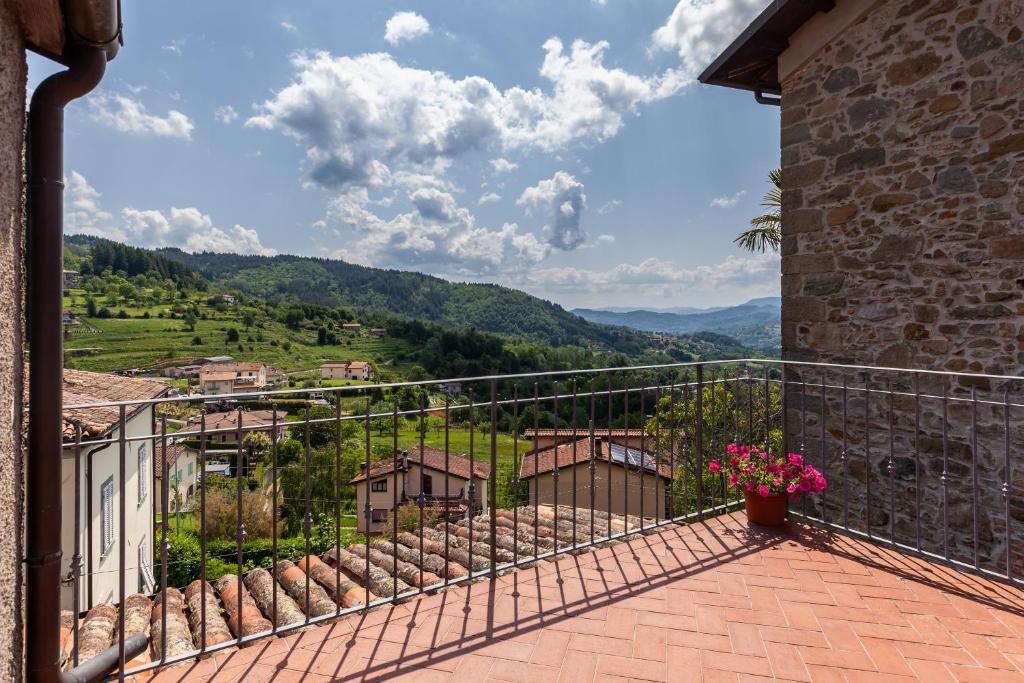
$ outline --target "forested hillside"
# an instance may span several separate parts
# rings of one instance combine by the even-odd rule
[[[642,337],[630,331],[591,323],[557,305],[517,290],[496,285],[456,283],[419,273],[366,267],[335,260],[284,255],[271,257],[205,253],[191,254],[174,249],[164,249],[156,253],[188,266],[219,286],[263,299],[269,303],[300,301],[334,307],[343,306],[393,314],[437,323],[447,327],[468,327],[558,346],[567,345],[604,348],[629,353],[639,352],[645,345]]]

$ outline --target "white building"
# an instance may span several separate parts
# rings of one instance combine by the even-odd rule
[[[321,380],[328,380],[339,379],[348,380],[371,380],[374,376],[374,369],[372,363],[364,361],[332,361],[323,364],[320,368]]]
[[[126,594],[152,591],[154,579],[153,494],[154,417],[152,405],[126,407],[123,440],[119,409],[115,407],[64,409],[62,476],[62,572],[66,578],[62,586],[61,608],[83,611],[98,603],[119,602],[119,561],[123,544]],[[64,406],[156,398],[167,392],[167,386],[159,381],[64,369]],[[76,553],[76,500],[79,520],[77,534],[81,563],[79,605],[75,606],[73,600],[72,564]],[[83,445],[76,447],[76,425],[81,428]],[[121,488],[122,461],[124,484]]]
[[[267,374],[266,367],[261,363],[211,363],[203,366],[199,372],[199,384],[201,393],[207,395],[222,395],[258,391],[267,385]]]
[[[177,512],[179,503],[182,511],[192,509],[192,502],[198,491],[199,472],[198,451],[181,443],[167,443],[166,458],[159,439],[154,443],[154,481],[154,513],[158,515],[162,514],[163,475],[166,461],[168,496],[168,513]]]

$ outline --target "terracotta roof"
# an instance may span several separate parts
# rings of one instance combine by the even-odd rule
[[[63,435],[66,440],[73,440],[75,431],[74,420],[81,424],[83,437],[96,437],[104,434],[117,425],[119,418],[119,408],[115,406],[105,406],[90,408],[66,408],[72,405],[150,399],[162,396],[169,388],[165,382],[153,379],[139,379],[110,374],[64,369],[63,374]],[[130,417],[145,406],[128,406],[125,414]],[[24,405],[29,409],[31,400],[26,381]],[[27,378],[29,370],[26,363],[24,372]]]
[[[586,428],[579,428],[575,430],[566,428],[552,429],[531,429],[524,430],[523,434],[525,438],[560,436],[575,437],[587,436],[590,431]],[[601,429],[594,429],[593,433],[597,437],[615,436],[622,437],[626,436],[633,437],[641,437],[645,431],[641,429],[611,429],[603,428]]]
[[[448,471],[451,475],[469,481],[471,464],[469,458],[449,452],[448,459]],[[445,471],[445,451],[426,446],[423,450],[422,464],[428,468],[443,472]],[[370,464],[370,478],[376,478],[393,472],[395,462],[393,458],[388,458]],[[476,459],[472,464],[472,471],[477,478],[488,479],[490,472],[490,465]],[[410,462],[415,463],[421,462],[420,453],[420,447],[416,445],[408,449],[408,457]],[[365,480],[366,472],[361,472],[349,482],[354,483]],[[401,453],[398,460],[401,464]]]
[[[262,363],[256,362],[222,363],[218,362],[204,365],[202,372],[204,375],[212,373],[220,373],[257,372],[265,367]]]
[[[154,477],[158,479],[162,478],[164,467],[164,450],[159,439],[154,439]],[[168,443],[167,452],[169,465],[173,465],[179,457],[189,452],[196,452],[182,443]]]
[[[234,381],[235,377],[235,372],[208,372],[201,370],[202,379],[207,382],[224,381]]]
[[[520,468],[520,479],[526,479],[538,474],[552,471],[555,467],[556,456],[559,469],[572,466],[576,464],[589,462],[589,437],[572,442],[565,443],[536,451],[530,451],[523,456]],[[643,456],[645,460],[650,459],[657,462],[658,475],[666,479],[670,479],[672,474],[670,464],[659,460],[657,456],[646,451]],[[598,440],[596,450],[595,459],[622,466],[619,462],[612,461],[610,457],[610,443]],[[639,453],[639,449],[631,448],[630,452]]]
[[[206,416],[205,426],[208,431],[230,429],[238,429],[238,411],[233,410],[224,412],[211,413]],[[242,425],[243,431],[250,431],[248,427],[271,427],[273,423],[274,410],[267,409],[242,412]],[[278,426],[283,426],[286,421],[287,411],[278,410],[277,415]],[[193,426],[198,430],[198,420]]]

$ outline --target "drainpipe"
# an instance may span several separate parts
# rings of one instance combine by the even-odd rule
[[[61,575],[62,392],[63,338],[60,329],[62,316],[63,186],[63,115],[66,104],[90,92],[102,79],[108,57],[103,48],[75,47],[65,55],[68,69],[48,77],[34,90],[29,113],[29,293],[28,302],[30,371],[29,376],[30,399],[27,476],[26,577],[26,668],[28,680],[51,683],[61,680],[59,665],[59,634]]]

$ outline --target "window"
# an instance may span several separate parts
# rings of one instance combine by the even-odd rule
[[[371,483],[371,491],[376,492],[387,492],[387,479],[382,479]]]
[[[144,538],[139,544],[138,553],[139,558],[138,562],[139,570],[139,592],[146,593],[152,593],[156,584],[152,569],[152,565],[147,542]]]
[[[138,461],[138,498],[137,502],[140,506],[144,501],[148,492],[149,468],[149,457],[147,443],[143,442],[139,447],[137,455]]]
[[[113,494],[114,490],[113,479],[111,476],[101,485],[101,526],[102,554],[105,555],[109,552],[113,544],[114,538],[114,524],[113,519],[114,509]]]
[[[187,463],[187,473],[190,477],[193,473],[193,464],[191,461]]]

